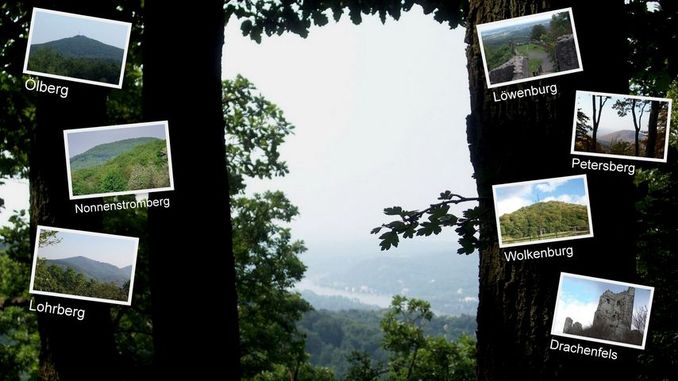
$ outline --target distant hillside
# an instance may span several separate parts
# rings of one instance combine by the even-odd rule
[[[33,71],[115,84],[119,82],[124,50],[81,35],[39,44],[33,44],[30,48],[28,63],[28,69]]]
[[[82,195],[126,191],[166,187],[170,186],[167,149],[165,140],[154,139],[149,142],[137,145],[125,152],[102,164],[71,171],[73,191],[74,195]]]
[[[306,275],[307,281],[300,284],[300,288],[310,282],[326,291],[337,290],[336,295],[360,299],[360,295],[375,295],[387,301],[379,303],[368,297],[362,300],[363,304],[376,304],[384,307],[390,304],[391,296],[397,294],[424,299],[430,302],[434,311],[438,314],[456,315],[476,313],[478,300],[478,255],[462,256],[456,254],[457,244],[435,245],[407,242],[406,245],[391,253],[382,254],[375,243],[375,254],[365,252],[356,255],[359,249],[345,248],[336,253],[323,252],[316,254],[311,250],[303,256],[308,268]],[[345,259],[348,254],[353,254],[350,260]]]
[[[601,136],[597,137],[597,142],[602,143],[600,144],[610,145],[611,143],[621,141],[631,143],[635,143],[635,130],[621,130],[623,131],[618,131]],[[647,135],[642,132],[639,135],[639,139],[642,140]]]
[[[300,293],[304,299],[310,303],[317,310],[339,311],[346,310],[379,310],[378,306],[361,303],[359,300],[335,295],[320,295],[310,290],[302,290]]]
[[[42,49],[51,49],[65,57],[74,58],[88,58],[110,60],[120,62],[123,58],[124,50],[101,42],[97,40],[89,38],[83,35],[78,35],[73,37],[61,39],[40,44],[31,44],[31,53],[36,52]]]
[[[339,380],[343,378],[348,369],[347,355],[355,350],[368,353],[373,361],[385,361],[388,357],[382,346],[383,335],[379,324],[384,315],[384,310],[371,311],[359,310],[351,310],[336,312],[318,310],[307,312],[297,324],[301,332],[306,333],[306,350],[310,355],[311,363],[318,366],[325,366],[333,369]],[[476,328],[476,320],[474,316],[463,315],[458,317],[442,317],[436,316],[428,323],[424,325],[424,331],[426,335],[441,336],[449,340],[455,340],[463,334],[474,336]]]
[[[504,242],[529,238],[555,238],[574,235],[580,235],[589,231],[587,207],[583,205],[554,201],[536,203],[519,209],[513,213],[505,214],[500,217],[500,222],[502,237]]]
[[[130,280],[132,267],[128,266],[123,268],[119,268],[111,264],[93,260],[83,256],[77,256],[68,258],[51,260],[46,260],[47,265],[55,265],[64,268],[70,268],[80,273],[89,279],[93,279],[102,283],[113,283],[118,286],[122,286],[126,282]]]
[[[130,150],[139,145],[162,139],[150,137],[140,137],[138,138],[134,138],[116,141],[111,143],[101,144],[94,147],[82,153],[70,158],[70,162],[71,170],[74,170],[91,167],[103,164],[121,154]]]

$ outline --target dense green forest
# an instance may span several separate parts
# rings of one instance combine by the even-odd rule
[[[365,353],[372,361],[385,363],[388,359],[389,355],[382,345],[384,334],[380,325],[389,310],[353,310],[340,311],[315,310],[307,312],[298,323],[299,328],[306,336],[306,350],[310,355],[310,360],[313,365],[331,368],[339,380],[345,377],[352,365],[349,360],[354,351]],[[449,316],[435,316],[423,326],[423,333],[428,336],[443,338],[451,343],[466,335],[473,336],[475,332],[475,316],[462,315],[457,317]]]
[[[124,301],[128,301],[130,283],[127,280],[121,287],[113,283],[105,283],[86,277],[82,274],[73,270],[72,268],[49,264],[44,258],[38,257],[36,265],[34,283],[34,289],[40,291],[51,292],[72,295]]]
[[[151,142],[138,145],[103,164],[72,170],[71,176],[74,195],[82,195],[144,189],[169,187],[170,186],[166,141],[161,139],[155,139]]]
[[[518,242],[530,239],[541,239],[565,237],[584,234],[589,231],[588,211],[587,206],[556,201],[550,201],[536,203],[519,209],[514,212],[499,216],[502,238],[504,243]]]
[[[28,65],[28,69],[32,71],[70,77],[114,84],[118,84],[120,76],[121,65],[119,61],[97,58],[83,58],[69,57],[65,56],[53,49],[45,47],[46,48],[32,49]]]

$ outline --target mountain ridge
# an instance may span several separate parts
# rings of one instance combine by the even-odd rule
[[[46,259],[46,262],[51,265],[55,265],[62,268],[70,268],[88,278],[105,283],[113,283],[119,286],[130,280],[132,267],[131,265],[120,268],[112,264],[95,260],[82,256],[71,257],[58,259]]]
[[[46,49],[52,49],[65,57],[76,58],[86,58],[112,60],[118,62],[122,61],[124,54],[124,50],[116,47],[88,37],[83,35],[76,35],[76,36],[64,38],[43,43],[31,45],[31,52]]]
[[[137,146],[157,140],[163,140],[153,137],[140,137],[136,138],[132,138],[119,140],[114,142],[99,144],[79,154],[74,156],[69,159],[71,168],[73,170],[88,168],[103,164],[126,152],[130,151]]]

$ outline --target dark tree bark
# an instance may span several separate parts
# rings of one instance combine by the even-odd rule
[[[561,176],[584,172],[571,168],[570,143],[576,89],[621,93],[627,93],[628,74],[624,72],[623,1],[609,2],[534,0],[518,2],[507,0],[471,0],[468,18],[467,41],[470,45],[467,50],[471,103],[471,113],[467,120],[468,139],[479,195],[486,198],[479,205],[489,211],[493,210],[491,186],[496,184]],[[588,178],[594,238],[532,246],[531,250],[546,247],[574,247],[574,257],[505,262],[496,243],[497,235],[494,217],[491,212],[481,223],[481,238],[494,243],[480,251],[480,278],[477,340],[478,380],[563,380],[603,378],[625,380],[633,376],[635,351],[607,345],[619,354],[619,361],[571,354],[549,349],[551,326],[560,271],[623,281],[635,281],[633,184],[629,175],[589,171]],[[567,7],[572,6],[583,64],[584,72],[508,87],[509,91],[540,84],[558,84],[558,94],[500,102],[493,102],[492,91],[486,88],[476,28],[477,24]],[[559,342],[578,342],[598,349],[596,343],[558,338]],[[601,24],[599,16],[604,14],[606,22]]]
[[[155,358],[155,366],[158,377],[167,374],[190,374],[192,379],[219,379],[235,380],[240,379],[237,304],[225,154],[224,125],[221,101],[221,57],[224,34],[224,18],[223,1],[200,1],[187,4],[150,0],[145,3],[145,22],[143,51],[144,73],[143,106],[145,120],[169,120],[169,126],[175,191],[153,195],[157,198],[170,197],[171,208],[152,209],[149,213],[151,280]]]
[[[68,98],[63,99],[56,95],[39,95],[36,99],[36,127],[32,134],[30,152],[30,198],[31,234],[33,243],[37,224],[93,231],[101,231],[101,215],[75,214],[74,203],[69,200],[63,139],[63,130],[104,125],[106,121],[106,96],[110,90],[99,87],[43,78],[46,83],[69,86]],[[72,307],[87,310],[83,321],[42,313],[38,313],[38,326],[41,340],[40,363],[40,379],[45,380],[90,380],[94,379],[113,380],[118,379],[117,364],[109,306],[105,304],[50,297],[35,297],[36,302],[48,301],[52,305],[59,303],[66,307]],[[38,6],[81,14],[110,18],[113,8],[110,1],[89,1],[72,0],[57,3],[44,2]],[[77,203],[94,203],[102,199],[95,199]]]
[[[609,97],[601,96],[591,95],[592,101],[592,120],[593,124],[592,133],[592,147],[590,148],[591,152],[597,152],[597,135],[599,127],[602,110]],[[598,106],[596,103],[596,97],[598,97]]]
[[[658,133],[657,127],[659,115],[660,107],[660,102],[656,101],[651,101],[651,106],[648,123],[648,133],[646,146],[645,151],[645,156],[649,158],[654,158],[656,154],[657,137]]]

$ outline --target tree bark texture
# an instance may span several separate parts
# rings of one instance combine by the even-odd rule
[[[471,0],[468,18],[467,53],[472,113],[467,118],[468,140],[479,196],[486,198],[479,204],[491,213],[481,223],[481,238],[490,243],[480,251],[480,279],[477,339],[479,380],[560,380],[589,379],[598,376],[610,379],[624,380],[632,378],[635,352],[621,347],[607,345],[619,354],[620,359],[616,361],[549,350],[551,328],[560,271],[623,281],[635,281],[634,242],[634,189],[629,175],[571,169],[570,147],[576,90],[628,93],[623,26],[623,1],[607,2],[540,0],[517,1],[507,0]],[[507,262],[498,247],[491,185],[587,173],[594,238],[527,246],[531,249],[574,247],[574,257]],[[584,72],[492,89],[487,89],[476,28],[478,24],[563,8],[572,6]],[[491,93],[557,83],[558,94],[495,102]],[[561,342],[572,343],[598,348],[597,343],[555,337]]]
[[[145,22],[143,52],[144,73],[143,102],[144,116],[147,121],[168,120],[175,191],[152,195],[156,198],[170,197],[172,207],[149,210],[151,284],[155,356],[155,367],[158,377],[168,374],[191,375],[191,379],[218,379],[236,380],[240,378],[237,303],[225,153],[224,124],[221,99],[221,57],[224,35],[224,21],[223,1],[199,1],[189,5],[156,0],[145,1]]]

